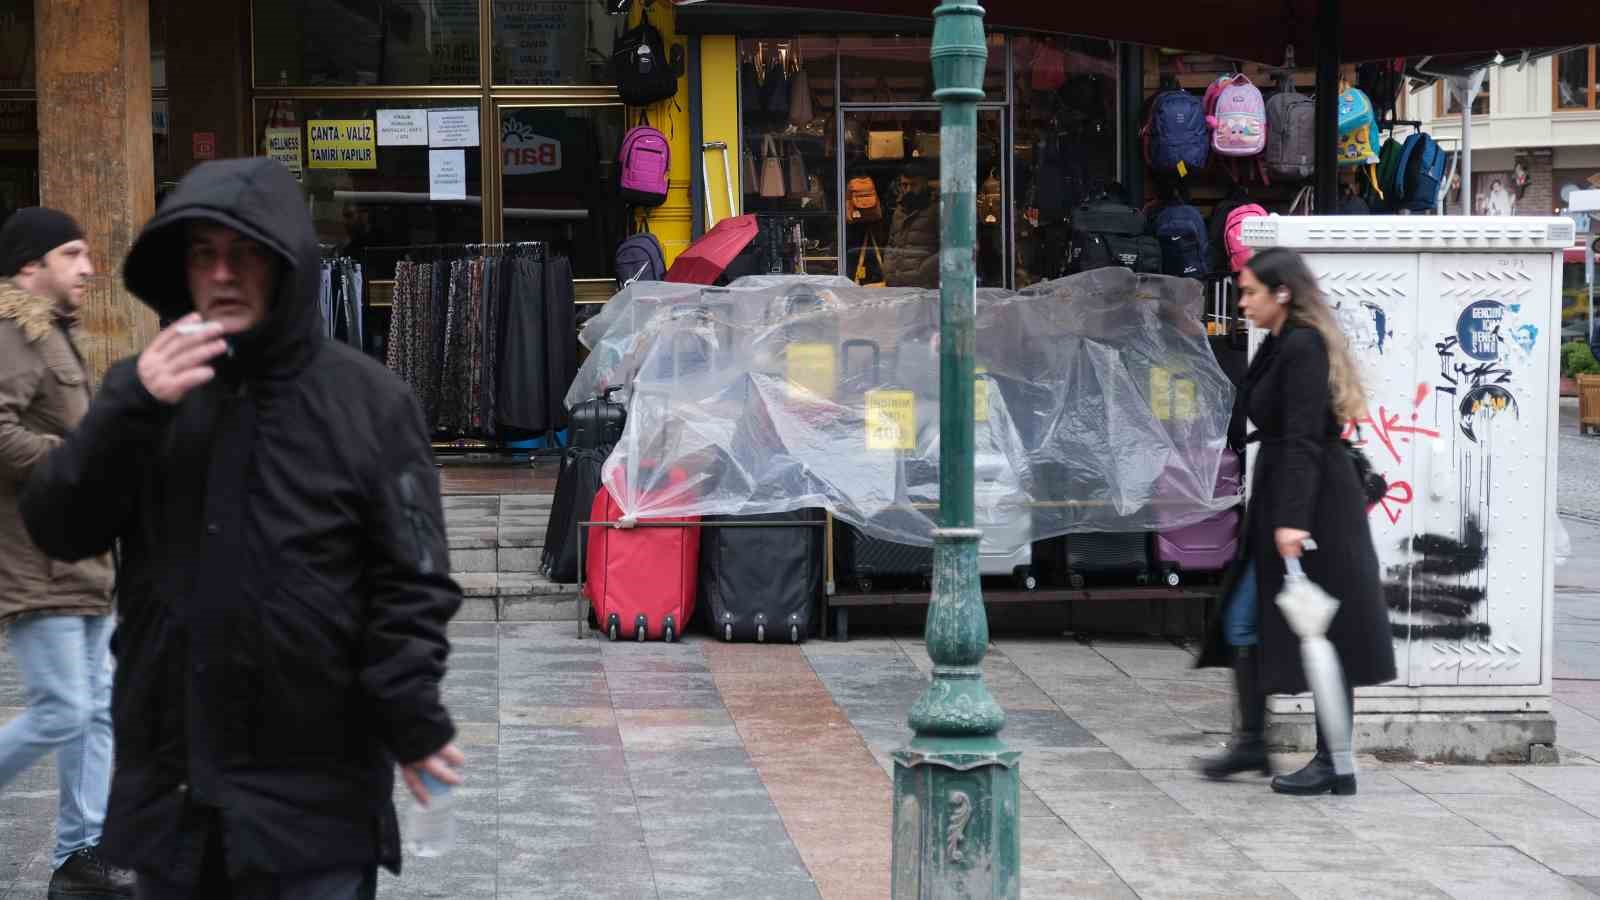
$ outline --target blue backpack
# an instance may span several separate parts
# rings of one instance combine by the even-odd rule
[[[1419,131],[1408,137],[1401,150],[1394,176],[1394,197],[1390,199],[1394,208],[1422,212],[1436,209],[1439,190],[1444,179],[1447,166],[1447,155],[1432,137]]]
[[[1154,215],[1153,229],[1162,249],[1162,270],[1165,275],[1179,277],[1203,278],[1208,270],[1209,248],[1208,230],[1203,217],[1195,207],[1181,203],[1174,203],[1158,210]]]
[[[1168,90],[1156,96],[1151,105],[1149,115],[1143,129],[1145,160],[1154,172],[1161,175],[1175,174],[1181,177],[1201,171],[1209,161],[1211,142],[1202,99],[1183,90]]]

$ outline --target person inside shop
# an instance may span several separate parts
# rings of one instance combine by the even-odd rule
[[[940,226],[938,199],[932,185],[936,172],[935,164],[926,158],[914,158],[908,161],[898,180],[898,199],[892,215],[884,257],[883,268],[886,286],[938,288],[940,273]]]
[[[398,872],[401,845],[392,797],[395,761],[419,803],[429,799],[419,773],[456,785],[463,759],[439,691],[449,650],[446,628],[462,599],[451,577],[438,479],[420,407],[406,386],[374,360],[321,334],[318,239],[295,179],[279,162],[258,158],[207,162],[191,171],[131,246],[122,273],[128,291],[173,323],[136,357],[113,364],[80,426],[34,468],[21,498],[23,520],[36,545],[58,560],[85,560],[121,547],[113,705],[115,765],[100,852],[111,863],[136,869],[140,898],[373,898],[379,864]]]
[[[30,206],[11,215],[0,228],[0,631],[21,675],[27,706],[0,729],[0,792],[45,756],[55,755],[58,780],[56,834],[48,896],[132,897],[134,874],[107,865],[98,853],[112,768],[109,645],[114,623],[112,595],[113,569],[110,554],[89,555],[71,565],[55,564],[28,539],[17,498],[29,474],[83,417],[89,407],[92,379],[77,345],[80,311],[93,270],[88,242],[76,221],[60,210]]]
[[[1240,309],[1253,325],[1270,332],[1238,388],[1229,442],[1238,453],[1251,441],[1259,444],[1240,557],[1223,586],[1224,606],[1197,666],[1233,666],[1240,710],[1240,730],[1227,753],[1204,763],[1203,774],[1218,779],[1249,771],[1272,774],[1263,731],[1268,693],[1298,694],[1309,690],[1298,639],[1274,601],[1285,581],[1285,559],[1299,558],[1310,580],[1341,602],[1326,633],[1342,664],[1347,702],[1354,687],[1385,683],[1396,676],[1392,633],[1379,582],[1379,565],[1367,518],[1367,493],[1351,453],[1341,441],[1341,422],[1364,418],[1366,406],[1359,365],[1304,258],[1289,249],[1273,248],[1256,253],[1239,275]],[[1272,779],[1272,789],[1285,794],[1356,793],[1355,774],[1338,774],[1328,741],[1319,724],[1316,754],[1302,770]],[[1308,553],[1303,542],[1313,537],[1317,549]],[[1257,430],[1245,436],[1246,420]]]

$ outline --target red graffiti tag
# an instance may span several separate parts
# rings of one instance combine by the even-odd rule
[[[1409,483],[1404,481],[1394,481],[1389,484],[1387,493],[1377,504],[1388,517],[1392,524],[1397,524],[1404,511],[1405,507],[1410,505],[1414,499],[1414,492]]]
[[[1391,414],[1381,405],[1375,418],[1370,413],[1365,417],[1347,422],[1342,436],[1360,446],[1364,446],[1369,442],[1365,432],[1358,433],[1359,426],[1370,426],[1377,442],[1384,446],[1397,464],[1403,463],[1399,445],[1412,443],[1412,435],[1438,439],[1440,432],[1417,424],[1402,425],[1400,414]],[[1419,423],[1421,406],[1430,390],[1425,383],[1419,385],[1413,401],[1413,411],[1410,418],[1412,423]]]

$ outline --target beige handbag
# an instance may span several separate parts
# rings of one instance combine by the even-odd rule
[[[899,129],[893,130],[873,130],[868,132],[867,159],[872,160],[900,160],[905,158],[906,150],[904,131]]]
[[[772,199],[781,198],[786,196],[783,162],[777,151],[776,144],[771,136],[764,138],[762,166],[759,187],[760,197]]]

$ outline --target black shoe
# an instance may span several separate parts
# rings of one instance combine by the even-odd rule
[[[53,900],[60,898],[111,898],[134,897],[135,876],[132,871],[112,866],[99,856],[95,848],[91,847],[73,853],[54,873],[49,884],[47,897]]]
[[[1355,774],[1340,775],[1335,772],[1330,755],[1320,747],[1318,752],[1305,767],[1296,772],[1276,777],[1271,782],[1272,790],[1282,794],[1308,796],[1330,793],[1343,796],[1355,795],[1357,791]]]
[[[1201,765],[1201,771],[1206,777],[1215,780],[1225,779],[1235,774],[1254,771],[1259,771],[1261,775],[1268,776],[1272,774],[1270,761],[1264,740],[1259,736],[1239,735],[1225,753],[1209,759]]]

